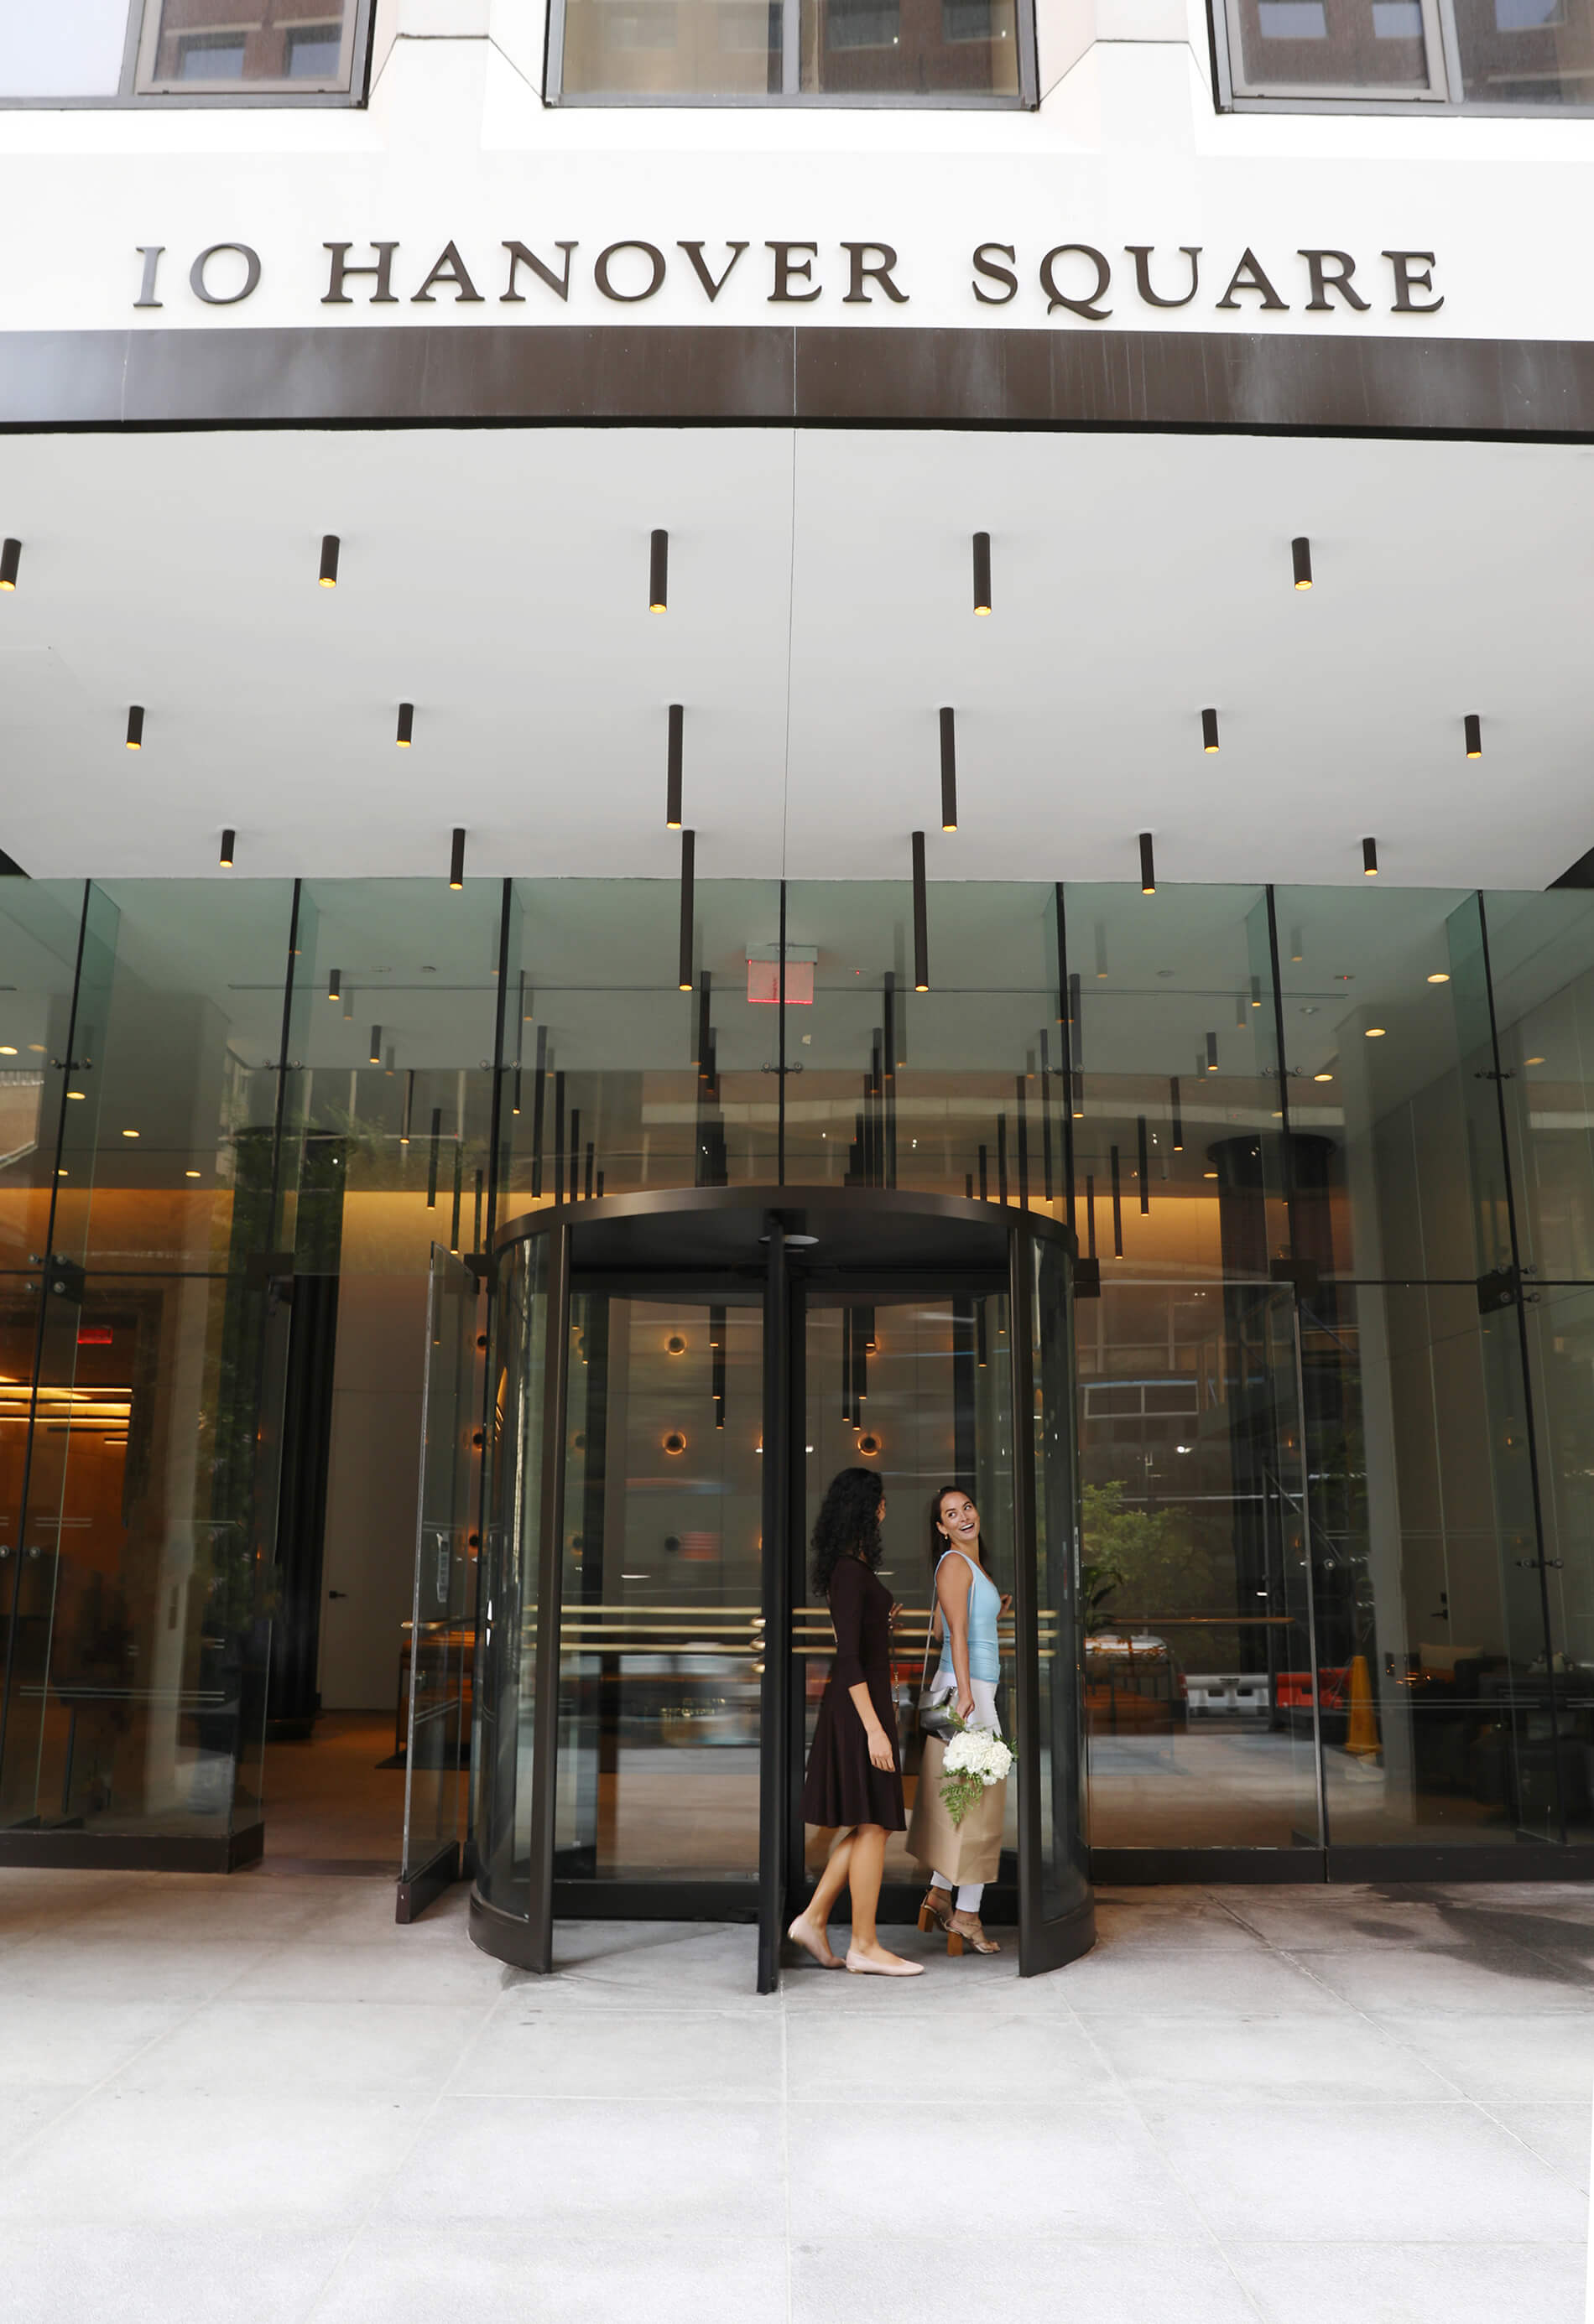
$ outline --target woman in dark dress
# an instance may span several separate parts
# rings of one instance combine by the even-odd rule
[[[851,1891],[851,1933],[845,1966],[851,1972],[904,1977],[922,1974],[922,1964],[904,1960],[881,1946],[875,1923],[887,1833],[906,1828],[890,1676],[891,1595],[874,1572],[883,1554],[881,1528],[885,1508],[876,1474],[861,1467],[839,1471],[828,1489],[813,1534],[814,1588],[829,1602],[837,1648],[820,1709],[802,1795],[804,1822],[841,1831],[808,1906],[791,1924],[788,1934],[825,1968],[841,1967],[829,1943],[826,1923],[844,1881]]]

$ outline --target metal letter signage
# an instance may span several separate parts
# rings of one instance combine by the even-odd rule
[[[668,289],[672,304],[750,303],[893,309],[910,305],[914,259],[884,240],[765,240],[770,269],[762,280],[738,267],[753,239],[681,240],[666,249],[644,237],[624,237],[597,248],[576,238],[542,240],[559,265],[527,241],[508,237],[476,248],[451,236],[421,244],[327,240],[303,263],[306,295],[325,263],[324,307],[437,305],[440,291],[450,291],[454,307],[515,305],[534,320],[598,300],[625,305],[646,302]],[[1021,244],[983,239],[968,254],[967,295],[970,310],[1008,306],[1037,321],[1061,317],[1062,328],[1122,319],[1131,276],[1134,308],[1159,311],[1202,307],[1242,315],[1249,329],[1269,316],[1303,309],[1349,327],[1376,309],[1374,263],[1343,248],[1126,244],[1113,250],[1074,239],[1025,251]],[[249,244],[224,241],[199,250],[188,269],[190,293],[204,306],[235,306],[249,299],[262,281],[263,260]],[[1386,314],[1436,314],[1446,301],[1434,284],[1439,260],[1432,251],[1394,247],[1376,253],[1388,267]],[[134,310],[157,311],[165,304],[157,290],[163,246],[136,245]],[[476,285],[495,276],[505,285],[489,300]],[[273,263],[279,291],[284,270],[280,255]],[[718,265],[707,254],[716,246],[725,254]],[[350,286],[370,284],[363,299]]]

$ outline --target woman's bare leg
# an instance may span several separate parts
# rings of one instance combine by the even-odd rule
[[[861,1824],[854,1830],[848,1877],[851,1895],[852,1931],[848,1951],[849,1960],[856,1957],[876,1966],[898,1965],[901,1958],[881,1945],[876,1929],[876,1913],[883,1874],[886,1839],[885,1828],[874,1824]]]
[[[829,1945],[826,1931],[829,1915],[849,1871],[857,1834],[850,1831],[837,1840],[808,1904],[791,1924],[787,1933],[824,1967],[840,1966]]]

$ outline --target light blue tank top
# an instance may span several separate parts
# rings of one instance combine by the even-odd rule
[[[996,1684],[1000,1679],[1000,1655],[997,1627],[1000,1609],[1000,1593],[996,1585],[974,1560],[962,1552],[950,1549],[945,1555],[960,1557],[974,1577],[968,1602],[968,1665],[970,1679]],[[937,1693],[955,1684],[950,1633],[945,1637],[934,1690]],[[939,1583],[940,1563],[935,1572]]]

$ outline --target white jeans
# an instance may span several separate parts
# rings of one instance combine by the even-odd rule
[[[1000,1733],[996,1706],[996,1683],[971,1678],[970,1687],[973,1697],[973,1714],[969,1723]],[[978,1915],[983,1895],[984,1882],[958,1885],[956,1894],[956,1910]],[[950,1891],[955,1885],[950,1877],[932,1870],[931,1883]]]

